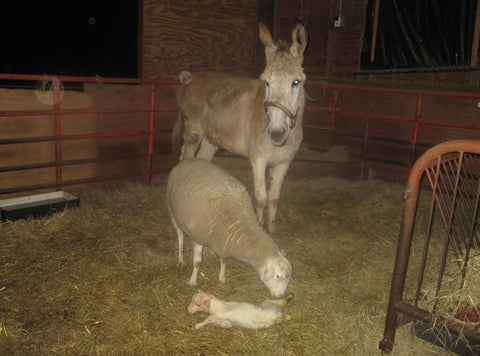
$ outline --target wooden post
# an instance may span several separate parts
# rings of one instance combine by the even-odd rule
[[[473,40],[472,43],[471,59],[470,66],[472,67],[476,67],[478,63],[478,51],[479,47],[480,25],[480,0],[477,4],[475,23]]]
[[[378,24],[379,14],[380,0],[375,0],[375,7],[374,18],[371,45],[370,61],[373,62],[375,58],[376,43],[377,37]]]

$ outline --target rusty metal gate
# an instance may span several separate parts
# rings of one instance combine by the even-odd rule
[[[417,335],[426,331],[431,335],[425,339],[451,350],[460,346],[468,352],[480,342],[478,302],[475,297],[480,297],[480,279],[473,263],[478,255],[480,220],[478,213],[480,194],[480,141],[466,140],[455,140],[436,145],[424,153],[416,162],[411,171],[404,194],[404,208],[399,237],[383,338],[380,344],[380,349],[388,354],[393,348],[397,328],[412,321]],[[474,297],[467,294],[473,291]]]

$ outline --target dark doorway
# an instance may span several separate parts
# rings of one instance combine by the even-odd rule
[[[2,19],[0,23],[0,71],[6,73],[93,76],[98,75],[104,77],[138,77],[138,0],[83,0],[79,1],[69,0],[16,0],[14,1],[1,1],[0,8]]]

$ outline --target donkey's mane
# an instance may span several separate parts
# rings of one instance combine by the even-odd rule
[[[279,52],[284,52],[288,51],[289,48],[291,44],[288,42],[284,40],[279,40],[275,43],[277,47]]]

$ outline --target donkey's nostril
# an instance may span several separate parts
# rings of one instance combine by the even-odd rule
[[[271,141],[275,146],[280,146],[284,144],[286,140],[287,136],[287,130],[283,127],[281,128],[273,129],[269,128],[268,131]]]
[[[285,127],[280,127],[282,128],[268,128],[268,132],[270,136],[282,136],[284,135],[286,131]]]

